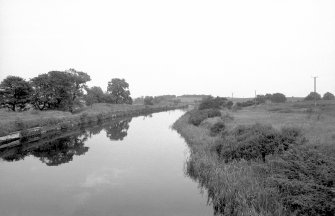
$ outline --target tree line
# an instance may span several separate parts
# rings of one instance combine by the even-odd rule
[[[21,77],[15,76],[7,76],[0,84],[0,107],[15,111],[20,111],[25,110],[32,106],[36,109],[41,110],[63,110],[73,112],[76,107],[80,107],[84,103],[91,105],[96,103],[132,104],[132,98],[130,97],[129,84],[123,79],[115,78],[108,82],[107,92],[105,92],[99,87],[94,86],[90,88],[85,84],[91,80],[91,78],[87,73],[73,69],[62,71],[51,71],[47,73],[41,74],[27,81]]]

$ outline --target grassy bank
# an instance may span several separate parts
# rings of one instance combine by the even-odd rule
[[[215,213],[221,215],[335,215],[335,154],[334,150],[335,140],[335,105],[331,103],[323,103],[315,110],[310,110],[310,104],[305,102],[297,103],[271,104],[252,107],[235,112],[221,110],[222,116],[203,120],[199,126],[192,124],[193,112],[188,112],[174,124],[174,128],[185,138],[191,149],[191,155],[187,163],[186,172],[189,176],[199,182],[200,186],[207,189],[210,202],[213,206]],[[213,127],[223,124],[223,127]]]
[[[162,111],[168,109],[173,109],[184,106],[182,105],[159,105],[149,106],[139,105],[117,104],[94,104],[91,106],[89,106],[81,110],[80,112],[73,114],[69,112],[57,111],[42,111],[34,110],[22,112],[12,112],[4,109],[0,109],[0,136],[6,135],[12,132],[18,131],[35,127],[44,127],[53,126],[57,124],[64,128],[73,126],[74,125],[86,124],[92,122],[96,122],[103,121],[110,118],[126,116],[131,115],[144,114],[152,112]]]

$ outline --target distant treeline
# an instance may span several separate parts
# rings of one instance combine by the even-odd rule
[[[138,103],[147,105],[151,105],[158,104],[164,102],[171,102],[177,104],[181,102],[180,99],[178,99],[176,95],[161,95],[159,96],[145,96],[139,97],[135,99],[134,98],[134,103]]]
[[[275,93],[273,94],[257,95],[255,99],[253,100],[249,100],[244,102],[240,102],[236,103],[236,106],[239,107],[244,107],[266,103],[267,101],[273,103],[285,103],[287,100],[286,96],[284,94],[280,93]],[[325,93],[321,99],[321,95],[317,93],[312,92],[304,98],[305,101],[316,100],[322,100],[320,99],[327,100],[334,100],[335,98],[333,94],[329,92]]]
[[[65,71],[51,71],[47,73],[41,74],[27,81],[21,77],[15,76],[7,76],[0,84],[0,106],[7,108],[13,111],[21,111],[27,109],[31,106],[39,110],[59,110],[74,111],[74,109],[81,106],[85,103],[88,105],[101,102],[119,104],[123,103],[132,104],[132,98],[130,97],[129,84],[123,79],[115,78],[108,82],[107,92],[103,92],[100,87],[87,87],[86,83],[91,80],[90,76],[87,73],[73,69],[70,69]]]

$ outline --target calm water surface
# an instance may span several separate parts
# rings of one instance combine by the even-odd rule
[[[99,127],[90,128],[59,139],[50,140],[42,144],[37,144],[24,148],[19,148],[3,153],[0,160],[0,216],[66,216],[70,215],[87,216],[98,216],[102,215],[115,216],[160,216],[213,215],[212,207],[207,205],[207,195],[199,192],[198,184],[184,174],[184,165],[189,153],[185,141],[174,131],[169,127],[184,113],[179,110],[154,114],[150,117],[139,117],[112,122]]]

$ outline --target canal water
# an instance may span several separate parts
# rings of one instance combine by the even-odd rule
[[[151,116],[130,118],[107,123],[101,126],[83,129],[78,132],[59,138],[51,138],[43,143],[31,144],[13,149],[0,153],[0,216],[7,216],[139,216],[198,216],[213,215],[213,208],[207,205],[207,196],[205,192],[201,193],[197,183],[187,176],[183,170],[189,154],[189,150],[183,138],[175,131],[171,129],[171,125],[184,113],[180,110],[152,114]]]

